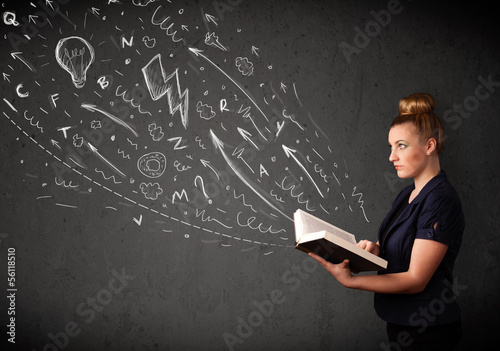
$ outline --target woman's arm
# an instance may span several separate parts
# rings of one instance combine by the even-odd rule
[[[348,259],[339,264],[333,264],[314,254],[310,253],[310,256],[314,258],[322,265],[343,285],[349,288],[389,294],[406,294],[417,293],[423,291],[442,260],[449,246],[432,240],[420,239],[415,239],[411,256],[410,266],[407,272],[387,274],[383,275],[352,275],[349,265]]]

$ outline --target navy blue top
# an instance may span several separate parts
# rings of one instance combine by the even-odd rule
[[[383,274],[403,272],[409,270],[412,248],[415,239],[433,240],[449,246],[442,261],[423,292],[412,294],[375,294],[375,309],[380,318],[391,323],[410,326],[426,326],[443,324],[457,321],[460,317],[460,311],[452,288],[453,278],[452,274],[454,263],[461,245],[464,226],[464,217],[459,196],[449,182],[445,172],[441,171],[438,175],[431,179],[391,225],[392,219],[414,188],[414,184],[404,188],[396,198],[390,211],[380,226],[378,234],[380,247],[380,257],[388,261],[388,269],[377,274]],[[437,221],[437,228],[433,228]]]

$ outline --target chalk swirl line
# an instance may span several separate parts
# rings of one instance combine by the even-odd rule
[[[161,216],[181,223],[187,226],[195,228],[213,234],[217,235],[252,244],[256,244],[275,247],[291,248],[295,247],[292,245],[287,245],[256,241],[243,238],[222,233],[205,228],[197,226],[161,212],[137,202],[107,187],[102,185],[81,172],[74,168],[47,149],[24,131],[21,127],[4,112],[3,114],[13,125],[36,145],[48,154],[71,170],[102,189],[107,191],[131,203]]]
[[[96,168],[95,167],[95,172],[100,173],[106,181],[107,180],[112,179],[115,185],[116,184],[120,184],[123,182],[118,182],[115,177],[116,176],[112,175],[108,177],[106,177],[103,171],[99,170]]]

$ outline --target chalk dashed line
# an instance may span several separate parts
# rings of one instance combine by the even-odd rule
[[[155,213],[162,215],[162,216],[182,223],[190,227],[201,228],[190,223],[180,220],[176,218],[150,208],[126,197],[110,189],[71,167],[71,166],[52,153],[30,136],[13,120],[3,111],[3,115],[36,145],[48,154],[63,164],[71,170],[78,174],[82,176],[89,181],[110,192],[134,204],[144,208]],[[202,230],[216,235],[223,236],[236,240],[248,242],[254,244],[274,246],[281,247],[294,247],[287,245],[280,245],[272,243],[264,243],[250,240],[217,232],[206,228],[201,227]]]

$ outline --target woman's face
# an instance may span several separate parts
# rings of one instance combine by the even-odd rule
[[[394,126],[390,129],[388,139],[391,149],[389,160],[394,163],[398,176],[402,178],[418,177],[427,166],[429,158],[427,154],[426,146],[422,143],[419,135],[417,134],[416,129],[413,125],[409,123]]]

